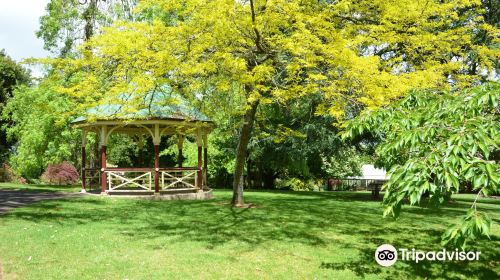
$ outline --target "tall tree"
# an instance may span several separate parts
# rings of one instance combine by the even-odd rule
[[[40,84],[30,88],[24,87],[15,92],[15,96],[8,106],[9,115],[4,114],[3,118],[9,121],[8,131],[10,139],[17,142],[15,153],[10,156],[10,161],[15,171],[29,178],[38,177],[48,163],[58,163],[64,160],[69,160],[78,165],[74,148],[78,146],[79,138],[71,129],[68,118],[71,106],[71,100],[63,96],[54,95],[54,87],[64,81],[54,82],[57,73],[50,70]],[[60,57],[74,56],[77,45],[89,40],[96,34],[98,34],[101,27],[110,25],[114,20],[121,19],[132,20],[131,10],[136,4],[137,0],[51,0],[47,5],[45,14],[40,19],[40,27],[36,35],[43,39],[45,48]],[[96,166],[98,159],[98,142],[92,139],[94,144],[91,148],[93,152],[89,157],[92,166]],[[28,110],[29,105],[37,108],[35,110]],[[55,117],[53,112],[57,112],[61,116]]]
[[[31,87],[23,86],[16,89],[3,110],[2,118],[10,124],[5,128],[9,140],[15,143],[15,151],[10,156],[9,162],[17,174],[29,179],[36,179],[41,175],[49,163],[59,163],[66,160],[77,163],[76,158],[79,154],[79,132],[70,129],[69,119],[67,113],[72,106],[68,97],[55,93],[60,81],[52,79],[46,79]]]
[[[72,54],[75,50],[75,47],[85,41],[89,40],[101,27],[110,25],[115,20],[120,19],[133,20],[131,12],[133,8],[137,4],[137,0],[51,0],[47,5],[46,10],[46,14],[40,18],[40,28],[35,34],[44,41],[44,48],[62,57]]]
[[[362,108],[374,108],[385,104],[414,88],[458,87],[480,80],[479,74],[490,73],[493,59],[499,54],[483,45],[476,45],[472,38],[477,30],[486,30],[486,36],[494,36],[493,28],[474,12],[481,4],[479,0],[423,1],[404,0],[348,1],[293,1],[277,0],[269,1],[253,0],[245,1],[223,0],[206,1],[198,0],[145,0],[138,5],[140,22],[118,22],[88,43],[77,59],[51,61],[52,65],[70,74],[72,83],[61,91],[74,97],[82,110],[98,103],[116,102],[117,96],[125,92],[130,94],[129,102],[122,106],[132,111],[146,106],[145,93],[164,84],[195,99],[215,100],[237,95],[242,102],[233,108],[241,117],[234,172],[233,205],[243,205],[243,171],[248,146],[259,105],[280,102],[311,94],[320,94],[324,98],[314,113],[331,115],[341,122],[346,111],[353,112]],[[463,70],[467,64],[464,58],[472,47],[481,58],[478,67],[483,70],[473,75]]]
[[[17,86],[30,83],[31,79],[29,71],[24,68],[7,55],[4,50],[0,50],[0,106],[4,106],[6,101],[11,97],[14,90]]]
[[[355,149],[343,143],[338,135],[339,129],[331,124],[336,121],[332,116],[315,114],[316,108],[322,101],[322,96],[318,94],[312,94],[284,102],[261,105],[255,121],[255,127],[249,144],[246,165],[247,183],[250,179],[254,185],[269,188],[273,187],[274,179],[280,178],[284,182],[300,181],[318,183],[319,179],[357,175],[360,170],[361,153],[356,153]],[[344,169],[334,163],[337,162],[342,163]]]
[[[4,50],[0,50],[0,112],[3,111],[5,104],[12,95],[15,88],[21,85],[25,85],[30,83],[31,78],[29,72],[17,63],[6,54]],[[3,128],[0,131],[0,158],[3,160],[9,147],[12,143],[7,140],[6,135]],[[0,122],[0,128],[8,124],[4,122]]]

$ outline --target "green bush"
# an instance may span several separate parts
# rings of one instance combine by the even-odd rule
[[[311,191],[317,189],[321,186],[321,182],[312,179],[304,180],[297,178],[291,177],[293,178],[289,178],[277,179],[276,182],[276,188],[279,189],[287,189],[295,191]]]

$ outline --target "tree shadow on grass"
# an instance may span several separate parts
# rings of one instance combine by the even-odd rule
[[[115,224],[121,228],[130,226],[132,230],[127,230],[126,234],[133,238],[153,238],[165,236],[172,236],[177,237],[179,241],[187,239],[197,241],[207,242],[209,247],[215,247],[234,240],[251,244],[258,244],[271,240],[277,240],[297,242],[314,246],[322,246],[326,244],[324,239],[317,233],[335,224],[337,233],[353,231],[357,226],[371,220],[375,226],[380,217],[372,217],[370,206],[356,205],[356,211],[351,211],[349,203],[330,205],[328,198],[319,198],[307,201],[286,196],[281,198],[259,197],[259,207],[254,209],[241,209],[219,204],[215,201],[173,201],[125,200],[117,199],[111,204],[112,200],[100,199],[68,200],[64,202],[64,207],[55,201],[32,205],[19,211],[11,212],[8,216],[35,222],[44,221],[56,221],[68,224],[96,223],[105,222],[111,225]],[[346,224],[345,219],[351,221]]]
[[[458,196],[454,196],[451,201],[452,203],[457,202],[462,202],[472,204],[475,200],[475,196],[468,197]],[[497,199],[487,199],[482,197],[478,197],[480,198],[477,200],[478,203],[483,204],[500,205],[500,199],[496,198]]]
[[[443,248],[439,246],[440,240],[441,230],[433,229],[420,229],[409,232],[405,235],[401,234],[395,239],[390,242],[386,239],[379,237],[369,237],[365,239],[366,244],[356,244],[348,243],[342,244],[342,247],[355,249],[359,252],[355,260],[344,262],[332,262],[324,261],[319,266],[320,269],[338,270],[338,271],[347,270],[353,271],[358,277],[365,278],[367,275],[376,274],[379,279],[418,279],[416,278],[426,279],[499,279],[498,268],[498,260],[500,260],[500,253],[493,244],[497,244],[500,239],[494,235],[489,243],[479,242],[475,246],[468,249],[470,251],[481,251],[480,261],[421,261],[417,263],[413,261],[403,260],[399,257],[395,265],[391,267],[383,267],[377,264],[375,260],[375,251],[378,246],[384,244],[389,243],[398,248],[414,249],[424,251],[441,251]],[[390,235],[398,231],[385,230],[385,235]],[[449,247],[448,250],[455,250]],[[368,232],[362,232],[363,235]]]
[[[350,237],[349,242],[335,239],[338,246],[355,250],[358,254],[356,259],[348,262],[334,262],[326,260],[316,264],[320,269],[343,270],[347,269],[362,277],[371,274],[392,279],[406,277],[450,278],[462,276],[483,278],[497,275],[493,268],[499,258],[498,251],[492,244],[498,244],[498,238],[494,236],[493,243],[479,242],[477,248],[483,252],[484,262],[473,264],[453,263],[402,263],[391,269],[381,268],[374,260],[375,249],[381,244],[390,243],[399,248],[416,248],[420,250],[437,250],[439,246],[439,239],[446,225],[459,214],[465,213],[466,209],[455,208],[437,211],[411,207],[400,220],[382,219],[382,210],[379,202],[365,200],[366,194],[357,195],[341,194],[276,193],[252,192],[247,194],[248,200],[257,203],[257,208],[235,208],[223,203],[227,198],[204,201],[154,201],[150,200],[89,197],[59,201],[49,201],[28,206],[5,215],[5,219],[23,219],[37,223],[44,222],[56,222],[64,226],[71,226],[83,224],[106,224],[108,228],[124,238],[136,240],[146,239],[157,240],[149,245],[153,249],[161,249],[164,242],[185,242],[186,240],[202,242],[207,249],[214,249],[229,242],[236,241],[255,246],[260,246],[272,241],[300,243],[308,246],[319,247],[327,247],[332,240],[325,238],[324,231],[332,236]]]
[[[486,279],[484,280],[498,279],[499,275],[494,269],[494,266],[487,266],[481,263],[476,262],[454,261],[445,261],[441,262],[423,261],[417,263],[412,261],[404,261],[398,260],[394,266],[390,267],[383,267],[377,264],[374,258],[374,254],[375,250],[365,248],[360,250],[358,255],[359,259],[353,261],[340,263],[330,262],[323,262],[319,267],[320,269],[339,270],[337,271],[348,270],[352,271],[358,276],[364,278],[368,275],[372,274],[376,274],[378,278],[383,279],[468,279]],[[498,252],[489,257],[494,260],[499,258]]]
[[[340,200],[353,201],[370,201],[374,202],[381,201],[384,193],[381,191],[380,196],[377,200],[372,197],[370,192],[364,191],[352,192],[354,191],[330,191],[326,192],[296,191],[255,191],[251,191],[247,191],[247,193],[273,193],[298,197],[303,197],[320,198]]]
[[[91,222],[96,222],[102,219],[93,215],[91,215],[89,211],[103,207],[105,201],[98,200],[80,199],[83,197],[70,196],[41,201],[37,201],[32,204],[28,204],[12,210],[0,216],[0,219],[23,219],[34,223],[45,222],[55,222],[62,225],[85,224]],[[68,211],[68,205],[81,205],[84,204],[86,205],[77,211]]]
[[[61,185],[39,184],[29,184],[7,183],[0,183],[0,190],[16,190],[26,192],[69,192],[73,193],[81,190],[81,185]]]

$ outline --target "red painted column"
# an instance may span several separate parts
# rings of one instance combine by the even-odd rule
[[[107,176],[105,172],[104,171],[106,167],[106,149],[107,147],[103,145],[101,148],[101,193],[105,193],[107,189]]]
[[[203,164],[204,168],[203,173],[204,174],[203,179],[203,186],[207,186],[208,170],[207,165],[208,167],[208,160],[207,147],[204,147],[203,152],[204,153]]]
[[[155,182],[154,180],[155,186],[155,193],[159,193],[159,145],[154,145],[155,166]]]
[[[202,167],[202,147],[200,146],[198,146],[198,163],[197,180],[197,186],[201,191],[203,184]]]
[[[85,174],[86,156],[86,151],[85,146],[82,146],[81,149],[82,162],[81,165],[81,170],[82,188],[82,192],[85,192],[86,190],[86,181]]]

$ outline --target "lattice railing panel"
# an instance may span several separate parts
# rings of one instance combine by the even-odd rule
[[[196,189],[197,183],[197,170],[170,170],[166,171],[161,171],[161,188],[165,190],[168,189],[176,189],[185,188]]]
[[[113,191],[113,190],[129,188],[138,188],[146,190],[152,190],[152,172],[136,171],[104,171],[107,173],[108,185],[108,190]],[[135,176],[129,176],[133,174]]]

